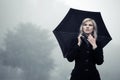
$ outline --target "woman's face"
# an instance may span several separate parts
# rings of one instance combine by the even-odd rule
[[[88,21],[84,23],[83,26],[83,32],[87,34],[89,34],[93,32],[93,27],[94,29],[92,21]]]

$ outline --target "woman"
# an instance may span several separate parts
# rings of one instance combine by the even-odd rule
[[[73,71],[72,71],[70,80],[101,80],[100,77],[98,70],[96,68],[96,64],[99,65],[101,65],[103,62],[104,61],[103,56],[103,51],[102,47],[101,47],[99,42],[97,40],[97,27],[96,23],[93,19],[89,18],[85,18],[82,23],[80,27],[80,33],[78,37],[78,38],[75,39],[74,42],[75,43],[70,52],[71,53],[67,55],[67,59],[70,63],[71,62],[75,60],[75,65]]]

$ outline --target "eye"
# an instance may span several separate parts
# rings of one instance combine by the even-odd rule
[[[87,24],[83,24],[83,26],[87,26]]]
[[[94,26],[91,24],[89,24],[89,26]]]

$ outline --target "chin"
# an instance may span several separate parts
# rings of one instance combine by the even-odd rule
[[[91,32],[84,32],[87,34],[91,34]]]

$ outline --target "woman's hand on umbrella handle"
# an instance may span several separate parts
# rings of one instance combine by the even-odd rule
[[[78,39],[78,45],[79,47],[81,43],[81,39],[82,35],[80,34],[79,34]]]

